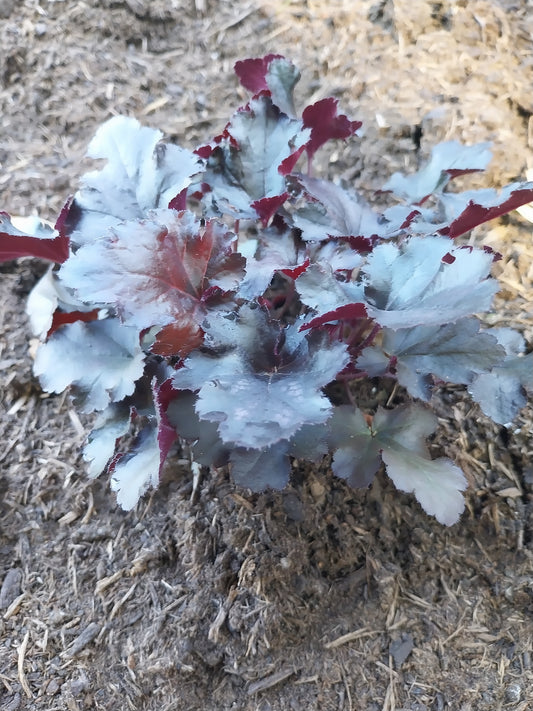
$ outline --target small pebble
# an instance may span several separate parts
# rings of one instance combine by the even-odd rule
[[[510,683],[507,687],[505,694],[506,701],[509,703],[516,703],[520,701],[522,692],[521,687],[518,683]]]

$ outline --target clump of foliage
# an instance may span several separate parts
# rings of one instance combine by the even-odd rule
[[[45,390],[59,393],[68,387],[81,411],[99,413],[83,453],[91,476],[108,471],[120,505],[129,510],[150,486],[157,486],[164,461],[176,441],[188,446],[194,463],[208,468],[229,465],[234,481],[255,491],[287,484],[293,458],[318,461],[330,452],[333,472],[358,488],[369,485],[382,464],[398,489],[413,493],[426,511],[448,526],[457,521],[463,507],[464,473],[447,458],[430,458],[425,439],[435,431],[436,421],[428,406],[434,385],[445,382],[464,384],[481,409],[497,423],[510,423],[526,402],[525,388],[533,387],[533,354],[525,355],[523,337],[509,328],[485,328],[475,314],[489,311],[499,283],[489,275],[496,253],[463,245],[456,239],[478,225],[533,200],[533,183],[516,183],[497,191],[446,192],[447,184],[458,175],[484,169],[491,157],[488,144],[466,147],[452,141],[436,146],[427,165],[413,175],[394,174],[383,187],[393,204],[379,214],[354,193],[311,174],[314,154],[331,139],[348,139],[362,125],[338,113],[335,99],[323,99],[296,114],[292,92],[300,74],[291,62],[277,55],[237,62],[236,73],[253,98],[235,113],[221,134],[193,152],[162,141],[162,134],[126,117],[114,117],[99,128],[88,149],[89,157],[106,161],[104,167],[83,175],[79,190],[66,203],[53,230],[40,227],[29,234],[17,230],[6,213],[0,215],[0,247],[4,260],[33,255],[54,263],[32,292],[27,306],[33,330],[43,339],[33,367]],[[384,379],[395,379],[412,399],[394,409],[363,410],[357,394],[365,382],[379,388]],[[335,381],[345,400],[330,397]]]

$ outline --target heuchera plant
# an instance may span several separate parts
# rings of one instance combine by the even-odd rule
[[[129,510],[150,486],[157,486],[168,451],[177,442],[189,447],[192,462],[205,467],[229,466],[235,482],[254,491],[283,487],[289,479],[292,457],[317,462],[330,452],[333,472],[357,488],[369,485],[382,464],[398,489],[413,493],[426,511],[444,524],[454,524],[463,510],[466,482],[461,470],[447,458],[431,459],[425,441],[435,430],[436,418],[427,407],[435,383],[463,383],[485,414],[500,424],[510,423],[526,402],[525,389],[533,387],[533,354],[525,355],[523,337],[509,328],[485,328],[476,315],[489,310],[499,284],[489,275],[496,253],[464,245],[456,239],[476,226],[533,200],[533,183],[515,183],[497,191],[445,192],[454,177],[485,168],[491,158],[488,143],[466,148],[453,141],[436,146],[427,165],[413,175],[394,174],[383,187],[393,204],[379,214],[350,190],[312,175],[313,156],[326,141],[352,137],[361,125],[339,113],[332,97],[310,105],[298,117],[292,95],[300,74],[291,62],[277,55],[237,62],[235,73],[253,98],[235,113],[220,135],[193,152],[162,141],[162,134],[120,115],[102,125],[89,145],[88,156],[106,161],[104,167],[84,175],[78,192],[66,202],[53,230],[40,227],[27,234],[16,229],[6,213],[0,215],[0,249],[4,260],[32,255],[54,264],[30,294],[28,309],[33,331],[43,339],[33,367],[45,390],[58,393],[69,387],[81,411],[99,413],[83,453],[91,476],[108,471],[120,505]],[[363,384],[379,387],[384,379],[395,379],[406,391],[405,405],[373,411],[358,407]]]

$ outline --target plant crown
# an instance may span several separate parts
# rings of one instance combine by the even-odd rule
[[[3,260],[32,255],[53,262],[49,271],[34,288],[27,303],[32,330],[42,339],[33,367],[45,391],[59,393],[68,387],[81,411],[99,413],[83,453],[91,477],[107,471],[121,507],[130,510],[149,487],[157,487],[165,460],[175,442],[188,446],[193,462],[206,468],[228,465],[235,482],[254,491],[286,485],[294,458],[317,462],[330,452],[333,472],[356,487],[369,486],[382,464],[398,489],[413,493],[426,511],[447,526],[457,521],[464,506],[465,476],[448,458],[431,459],[425,439],[436,430],[436,418],[427,407],[435,384],[462,383],[486,415],[498,423],[509,424],[526,403],[526,389],[533,387],[533,354],[524,355],[525,340],[510,328],[486,328],[475,314],[489,311],[499,283],[489,275],[496,253],[460,244],[456,239],[476,226],[533,200],[533,183],[514,183],[500,190],[445,191],[453,177],[486,168],[491,156],[488,144],[465,147],[454,141],[437,144],[427,165],[413,175],[394,174],[382,188],[391,196],[391,206],[379,213],[352,191],[310,174],[316,151],[331,139],[348,139],[362,125],[338,113],[336,99],[322,99],[297,115],[292,94],[300,74],[291,62],[276,54],[236,63],[236,74],[253,98],[233,115],[221,134],[193,152],[163,141],[161,133],[120,115],[100,126],[88,149],[88,157],[106,160],[104,167],[85,174],[75,195],[67,201],[53,230],[37,222],[27,233],[16,228],[6,213],[0,213],[0,252]],[[404,405],[367,410],[357,396],[363,386],[379,388],[384,379],[394,379],[406,392]]]

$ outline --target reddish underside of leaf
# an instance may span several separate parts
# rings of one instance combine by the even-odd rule
[[[264,227],[266,227],[272,217],[288,198],[289,194],[285,192],[280,195],[271,197],[266,197],[251,203],[251,207],[256,211]]]
[[[47,334],[47,339],[58,329],[62,326],[73,323],[77,321],[88,322],[96,320],[98,317],[99,310],[95,309],[86,312],[77,310],[69,312],[63,312],[58,309],[57,308],[53,315],[51,326]]]
[[[237,61],[233,67],[243,87],[255,94],[268,89],[266,77],[270,63],[275,59],[283,59],[283,56],[278,54],[269,54],[261,58],[253,58]]]
[[[8,261],[22,257],[32,257],[39,258],[56,263],[63,263],[69,257],[69,240],[66,235],[60,234],[53,239],[39,238],[21,233],[12,227],[7,213],[0,211],[0,262]]]
[[[337,100],[330,97],[319,101],[304,110],[302,116],[304,127],[311,129],[311,137],[306,146],[306,151],[311,158],[318,149],[330,139],[345,139],[353,135],[362,126],[362,122],[358,121],[351,121],[344,115],[337,114]]]
[[[197,324],[190,322],[183,324],[176,322],[163,327],[157,334],[156,339],[150,350],[154,354],[167,357],[178,355],[181,357],[185,357],[203,343],[203,338],[204,334],[202,330]]]
[[[334,310],[321,315],[314,318],[310,321],[300,327],[300,331],[318,327],[331,322],[331,321],[342,320],[348,321],[367,317],[367,313],[364,304],[360,303],[355,303],[353,304],[343,305]]]
[[[479,225],[506,214],[519,207],[533,201],[533,190],[529,189],[521,189],[513,191],[509,198],[501,204],[490,207],[484,207],[471,201],[465,210],[447,227],[441,230],[440,233],[453,239],[464,234]]]
[[[169,379],[158,385],[154,382],[152,385],[152,390],[158,417],[158,431],[157,436],[160,452],[160,466],[162,467],[172,446],[178,437],[176,429],[171,423],[167,415],[168,406],[172,400],[176,397],[177,393],[173,388],[171,380]]]

